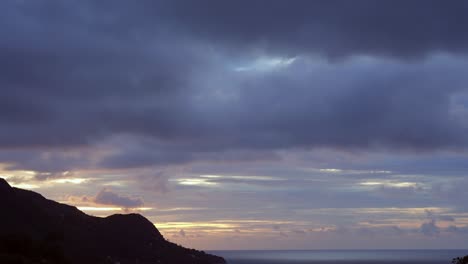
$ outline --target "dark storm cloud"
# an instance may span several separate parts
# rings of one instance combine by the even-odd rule
[[[468,41],[466,30],[468,26],[468,19],[466,15],[468,4],[464,1],[421,0],[413,1],[383,1],[361,0],[354,1],[330,0],[313,1],[303,0],[291,2],[277,0],[231,1],[227,2],[223,1],[210,0],[201,2],[183,1],[173,1],[169,4],[163,5],[166,19],[176,24],[188,34],[196,34],[217,42],[221,41],[233,47],[254,48],[260,47],[280,53],[292,54],[313,52],[335,57],[363,54],[395,56],[405,58],[419,57],[435,51],[466,53]]]
[[[179,1],[99,1],[5,1],[0,4],[0,32],[4,37],[0,41],[0,149],[63,149],[110,144],[122,147],[100,162],[102,166],[120,168],[187,162],[194,160],[274,159],[276,149],[322,147],[345,148],[379,148],[429,150],[466,147],[465,100],[455,100],[467,92],[466,62],[463,56],[468,40],[466,33],[466,3],[461,1],[399,1],[388,3],[369,1],[298,1],[293,4],[282,1],[183,2]],[[135,146],[125,147],[112,141],[123,134],[135,142]],[[30,167],[36,167],[41,158],[29,157]],[[327,60],[322,57],[345,60]]]
[[[21,149],[19,150],[8,150],[0,151],[0,160],[8,165],[4,169],[13,170],[28,170],[37,172],[36,178],[42,180],[66,176],[70,176],[65,171],[82,168],[91,168],[92,164],[90,158],[91,156],[89,152],[77,151],[70,152],[64,151],[53,151],[49,152],[37,149],[38,150],[31,150]]]
[[[148,41],[147,33],[141,34],[133,30],[125,30],[116,24],[113,31],[106,27],[105,18],[85,2],[52,2],[48,1],[23,3],[6,1],[2,10],[2,35],[6,36],[0,43],[2,77],[0,83],[2,90],[0,109],[2,120],[0,136],[0,144],[7,147],[28,146],[56,146],[81,145],[115,132],[142,127],[146,122],[137,121],[152,116],[152,121],[159,124],[158,134],[166,134],[164,127],[171,127],[171,121],[166,116],[175,113],[184,106],[183,97],[177,96],[179,86],[185,86],[184,81],[191,60],[197,56],[179,51],[173,39],[169,41],[159,39]],[[148,114],[146,110],[157,111],[158,115]]]
[[[208,141],[202,146],[195,142],[191,146],[186,144],[165,144],[142,138],[136,138],[120,137],[116,140],[113,140],[111,144],[119,150],[103,158],[96,164],[100,167],[113,169],[134,168],[168,164],[181,164],[196,160],[201,160],[217,162],[219,163],[237,161],[237,162],[259,160],[281,160],[280,156],[272,151],[266,151],[258,150],[254,152],[242,150],[225,150],[226,146],[220,142],[218,147]],[[208,137],[214,134],[207,134]]]

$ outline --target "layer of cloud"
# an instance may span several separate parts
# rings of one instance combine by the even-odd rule
[[[466,53],[468,40],[465,33],[468,22],[465,13],[468,9],[468,5],[461,1],[449,2],[438,0],[419,0],[410,2],[401,0],[384,3],[367,0],[359,0],[351,2],[341,1],[310,1],[304,0],[296,1],[292,4],[281,1],[256,0],[247,2],[238,1],[227,3],[215,1],[204,1],[203,8],[197,3],[189,3],[182,1],[165,2],[151,10],[160,9],[163,17],[170,25],[174,24],[186,34],[222,43],[236,50],[240,48],[255,50],[262,49],[283,54],[316,53],[333,58],[361,54],[380,55],[403,58],[413,58],[436,52]]]
[[[100,206],[104,205],[109,206],[114,206],[124,208],[135,208],[142,207],[144,204],[143,200],[139,198],[135,198],[121,195],[107,188],[104,188],[98,192],[95,196],[91,197],[87,196],[68,196],[67,202],[77,206]]]
[[[379,2],[369,0],[345,1],[293,1],[259,0],[226,2],[206,0],[202,3],[173,0],[163,1],[25,1],[5,0],[0,3],[0,102],[0,155],[1,175],[17,185],[38,189],[55,198],[69,192],[74,202],[95,206],[134,208],[143,206],[143,199],[121,195],[120,191],[144,197],[145,205],[180,209],[145,213],[154,220],[168,222],[192,221],[207,229],[195,231],[181,224],[169,232],[184,240],[200,235],[209,240],[220,230],[236,236],[235,242],[252,233],[265,231],[278,241],[303,240],[319,234],[324,236],[323,244],[345,234],[352,245],[359,238],[389,237],[393,238],[415,236],[419,239],[466,233],[466,182],[468,139],[467,13],[468,4],[462,1],[427,0]],[[266,219],[263,223],[247,222],[253,219]],[[227,221],[241,216],[237,223]],[[262,245],[271,241],[263,237]]]
[[[113,192],[108,189],[103,189],[98,193],[94,199],[94,202],[99,203],[97,204],[114,205],[121,206],[126,208],[139,207],[143,205],[143,201],[140,199],[127,197],[119,195]]]
[[[237,149],[254,150],[318,147],[359,148],[379,147],[399,149],[467,148],[466,127],[462,117],[465,102],[457,100],[466,90],[465,59],[450,55],[462,51],[465,43],[463,25],[465,4],[421,1],[378,5],[368,1],[355,2],[348,8],[342,8],[348,3],[298,2],[293,5],[280,2],[268,3],[269,9],[262,8],[266,2],[244,3],[209,3],[214,9],[199,9],[191,4],[174,2],[113,3],[111,8],[86,1],[70,1],[66,3],[4,1],[2,10],[3,34],[10,36],[1,40],[2,65],[2,88],[0,148],[65,148],[109,142],[116,136],[126,134],[135,142],[120,146],[125,153],[108,158],[103,165],[129,167],[150,164],[183,163],[193,160],[213,159],[220,153]],[[357,55],[339,63],[329,62],[313,55],[322,52],[329,54]],[[413,61],[390,60],[380,54],[400,57],[427,54],[426,59]],[[284,55],[269,50],[268,46],[276,46],[272,50],[287,51]],[[231,53],[229,44],[236,45],[236,56]],[[260,59],[264,62],[260,66],[248,67]],[[235,71],[240,67],[246,67],[247,71]],[[301,43],[302,47],[295,47],[292,43]],[[56,10],[51,17],[47,10]],[[258,52],[237,43],[244,43]]]

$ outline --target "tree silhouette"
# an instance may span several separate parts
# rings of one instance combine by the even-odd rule
[[[453,264],[468,264],[468,254],[467,256],[454,258],[452,261]]]

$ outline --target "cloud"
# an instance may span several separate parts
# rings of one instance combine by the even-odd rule
[[[72,0],[64,1],[26,1],[4,0],[0,5],[0,53],[0,166],[2,175],[16,184],[34,186],[52,197],[60,193],[81,193],[84,187],[93,189],[90,196],[75,196],[74,204],[126,208],[141,207],[144,200],[124,193],[150,192],[158,201],[145,200],[145,204],[161,204],[168,208],[207,208],[180,212],[189,221],[243,217],[249,219],[278,219],[282,224],[239,223],[229,227],[230,236],[240,229],[245,237],[259,229],[272,237],[289,236],[288,242],[299,237],[300,230],[324,230],[307,233],[307,238],[320,234],[353,239],[350,245],[355,245],[361,234],[422,237],[446,232],[463,230],[467,199],[465,194],[468,145],[468,67],[467,4],[463,1],[423,0],[377,3],[371,0],[341,1],[296,1],[289,3],[277,0],[226,1],[205,0],[202,9],[199,3],[175,0],[109,1]],[[174,221],[174,212],[157,212],[164,217],[146,212],[157,221]],[[183,238],[182,230],[190,238],[194,231],[179,227],[169,233]],[[77,180],[94,179],[79,185],[65,179],[71,175]],[[123,194],[100,186],[119,186]],[[441,209],[425,215],[424,210],[429,207]],[[206,178],[201,175],[216,175],[224,177]]]
[[[242,160],[246,155],[256,159],[275,158],[273,151],[280,149],[324,147],[339,148],[381,148],[428,150],[459,148],[467,149],[466,127],[451,109],[465,109],[456,99],[466,91],[466,61],[457,54],[464,51],[466,39],[463,28],[465,4],[461,2],[405,2],[377,5],[369,0],[351,4],[299,1],[293,5],[275,1],[265,10],[263,1],[226,3],[208,2],[214,9],[202,10],[190,4],[169,1],[130,3],[122,1],[97,4],[90,1],[71,1],[67,4],[46,1],[39,3],[5,1],[2,8],[3,34],[9,36],[0,43],[2,62],[1,95],[0,149],[64,149],[110,144],[114,147],[112,154],[101,161],[99,166],[126,168],[165,164],[178,164],[201,160]],[[256,62],[260,57],[265,61],[289,61],[285,66],[266,72],[249,71],[235,72],[235,67]],[[350,56],[340,63],[315,57],[315,53],[333,57]],[[401,58],[422,56],[426,59],[411,61],[389,59],[385,56]],[[56,10],[58,15],[51,18],[46,10]]]
[[[186,234],[184,230],[182,229],[177,233],[182,237],[186,237]]]
[[[162,13],[165,20],[175,24],[184,33],[215,41],[220,41],[234,49],[253,49],[260,47],[269,51],[285,54],[294,54],[311,52],[334,58],[359,54],[381,55],[404,58],[411,58],[423,56],[429,53],[443,51],[458,53],[465,53],[468,40],[465,34],[467,19],[464,13],[468,8],[466,3],[458,1],[450,3],[438,0],[425,1],[421,0],[409,2],[400,0],[389,3],[377,3],[370,0],[360,0],[351,2],[335,1],[296,1],[292,4],[279,1],[256,0],[247,2],[237,2],[226,3],[213,0],[204,3],[211,8],[199,8],[197,4],[180,1],[172,1],[163,5]]]
[[[165,170],[156,171],[156,173],[154,169],[150,172],[147,171],[140,175],[135,176],[135,178],[138,178],[138,182],[141,188],[141,189],[154,192],[161,193],[167,193],[170,189],[168,185],[168,181],[171,176],[178,175],[174,170],[163,171]]]
[[[77,206],[86,206],[84,207],[94,206],[98,207],[104,205],[121,207],[127,209],[138,208],[143,206],[144,202],[139,198],[134,198],[126,196],[121,195],[114,192],[108,188],[104,188],[98,192],[95,196],[68,196],[67,202]]]
[[[291,232],[297,235],[305,235],[307,234],[306,231],[299,229],[292,229]]]
[[[99,203],[97,204],[112,205],[121,206],[126,208],[130,208],[139,207],[143,205],[143,201],[141,199],[122,196],[113,192],[108,189],[104,188],[98,193],[94,199],[94,202]]]
[[[455,218],[451,216],[445,215],[440,215],[442,216],[438,216],[438,218],[440,221],[444,221],[453,222],[455,221]]]
[[[434,220],[432,220],[421,224],[420,228],[420,232],[427,236],[434,236],[439,234],[440,232],[440,228],[436,225],[436,221]]]

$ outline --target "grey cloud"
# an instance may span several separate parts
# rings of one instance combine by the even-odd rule
[[[247,150],[227,149],[223,147],[218,148],[212,145],[207,146],[198,141],[191,144],[168,144],[160,141],[156,141],[149,138],[127,138],[119,140],[113,141],[112,145],[116,151],[102,158],[97,165],[101,167],[114,169],[162,166],[167,164],[178,165],[198,160],[223,163],[226,162],[243,162],[263,160],[264,161],[277,161],[282,158],[273,150],[261,150],[251,151]]]
[[[24,1],[4,0],[0,5],[0,164],[10,170],[35,170],[37,179],[61,177],[64,171],[91,170],[78,176],[97,178],[92,184],[121,179],[123,188],[140,188],[155,197],[151,203],[176,208],[191,207],[209,209],[183,212],[184,221],[208,221],[214,219],[274,219],[337,226],[338,230],[322,231],[356,244],[364,234],[383,238],[419,233],[416,237],[435,236],[440,233],[466,234],[466,228],[460,226],[458,213],[466,212],[466,180],[468,140],[467,12],[468,5],[465,1],[426,0],[379,2],[368,0],[344,1],[287,1],[265,0],[239,1],[96,1],[78,0],[56,1]],[[218,173],[222,175],[265,175],[288,178],[281,182],[234,179],[212,179],[217,184],[214,188],[182,187],[167,179]],[[143,200],[105,189],[84,201],[130,208],[142,206]],[[450,215],[438,214],[420,215],[385,212],[360,214],[359,208],[433,207],[450,208]],[[360,182],[370,179],[421,183],[422,188],[358,188]],[[267,226],[275,236],[294,240],[294,234],[313,227],[293,223],[278,225],[269,222]],[[361,228],[355,224],[371,220],[387,225],[398,225],[398,221],[388,221],[389,213],[393,218],[424,223],[418,228],[409,230],[394,226],[383,228]],[[345,170],[339,175],[310,169],[336,168]],[[174,231],[176,237],[192,238],[192,232]],[[58,188],[69,188],[75,193],[85,187],[62,184]],[[379,169],[393,172],[379,174],[362,171]],[[442,228],[438,221],[451,222],[452,227]],[[333,212],[320,213],[322,208],[336,208]],[[23,182],[22,176],[11,176],[14,181]],[[173,186],[178,193],[168,193]],[[159,221],[159,215],[148,211]]]
[[[142,200],[137,198],[133,198],[119,195],[120,194],[115,193],[110,190],[105,188],[100,191],[96,196],[93,201],[96,203],[100,204],[109,205],[121,206],[127,208],[133,208],[142,206],[144,204]]]
[[[441,221],[445,221],[454,222],[455,220],[455,218],[451,216],[443,215],[439,216],[438,215],[438,219]]]
[[[36,172],[34,176],[35,178],[36,179],[41,181],[42,180],[54,179],[59,178],[68,177],[72,177],[73,175],[74,174],[67,171],[63,172],[57,172],[53,173],[49,172]]]
[[[430,193],[432,197],[431,198],[436,200],[440,202],[444,202],[453,206],[455,206],[461,210],[465,210],[468,208],[467,205],[468,198],[466,194],[466,184],[468,183],[465,177],[458,177],[450,181],[444,181],[433,184],[431,188]]]
[[[183,229],[181,229],[177,232],[173,232],[172,235],[173,238],[182,238],[191,237],[192,239],[192,236],[189,236],[186,233]],[[195,237],[197,236],[193,236],[194,237]]]
[[[151,169],[151,172],[146,171],[139,175],[134,175],[134,177],[138,179],[138,183],[141,189],[148,191],[159,193],[166,193],[170,191],[168,184],[168,179],[172,176],[178,175],[172,170],[161,170]]]
[[[428,217],[432,223],[433,221],[435,225],[436,221],[440,221],[455,222],[455,217],[448,215],[442,215],[436,214],[430,210],[426,210],[427,219]]]
[[[463,62],[458,66],[450,66],[454,71],[447,71],[453,84],[450,89],[442,89],[445,80],[429,77],[444,69],[436,60],[446,61],[440,58],[428,63],[423,70],[415,66],[394,65],[385,63],[377,63],[364,69],[342,66],[334,66],[330,69],[303,76],[300,69],[288,71],[280,74],[265,75],[260,79],[248,79],[246,88],[239,88],[237,97],[234,101],[224,102],[212,98],[208,92],[202,94],[210,104],[193,106],[192,118],[200,122],[187,125],[182,136],[177,128],[173,132],[178,135],[176,140],[164,141],[159,140],[157,144],[145,144],[135,149],[125,150],[105,160],[103,165],[141,166],[162,163],[182,163],[194,160],[216,160],[223,156],[226,150],[269,150],[299,147],[372,148],[388,148],[394,150],[406,150],[462,149],[466,147],[466,127],[450,115],[450,99],[456,91],[463,89],[464,78],[461,72]],[[362,80],[368,71],[374,71],[376,67],[393,73]],[[320,82],[321,77],[335,74],[341,75],[341,79],[325,83]],[[138,132],[143,133],[148,137],[163,139],[149,128]],[[289,75],[301,77],[298,81],[291,81]],[[408,79],[400,77],[408,76],[406,71],[412,72]],[[317,88],[311,91],[307,85],[312,85]],[[238,155],[235,159],[242,160],[243,155]],[[174,117],[173,122],[184,122]],[[424,100],[419,100],[420,95],[424,95]],[[408,70],[396,69],[402,66]],[[414,108],[416,100],[418,109]],[[263,158],[259,156],[253,159]]]
[[[422,0],[408,2],[403,0],[388,2],[377,2],[369,0],[345,1],[296,1],[292,3],[281,1],[256,0],[231,2],[207,1],[200,2],[172,1],[163,5],[165,19],[175,24],[186,33],[216,41],[221,41],[235,49],[239,46],[245,49],[255,50],[258,46],[262,48],[280,53],[291,54],[314,52],[334,58],[335,57],[363,54],[394,56],[408,58],[420,57],[429,53],[442,51],[465,53],[468,41],[465,32],[468,26],[468,21],[465,14],[468,9],[468,4],[462,1]]]
[[[34,146],[66,146],[83,145],[108,134],[109,130],[119,132],[125,127],[134,129],[142,125],[138,120],[144,116],[144,110],[154,103],[153,110],[163,113],[169,109],[157,101],[166,100],[170,97],[176,101],[173,95],[184,82],[190,59],[195,57],[194,53],[186,54],[172,43],[175,39],[169,40],[152,39],[148,42],[144,39],[133,38],[127,34],[121,35],[111,31],[102,32],[99,10],[90,10],[85,2],[71,2],[67,5],[44,1],[45,5],[25,3],[21,4],[7,1],[1,4],[7,6],[1,10],[5,13],[3,32],[9,38],[3,38],[0,44],[2,77],[0,81],[2,88],[2,99],[1,110],[3,123],[0,135],[0,143],[3,147]],[[48,17],[49,8],[56,11],[57,15]],[[171,122],[161,115],[158,123]],[[128,103],[138,98],[138,104]],[[127,105],[121,113],[120,106]],[[120,121],[114,121],[117,114]],[[171,51],[166,51],[169,45]]]
[[[307,234],[306,231],[299,229],[292,229],[291,232],[297,235],[302,235],[302,236]]]
[[[179,164],[194,160],[192,153],[181,151],[175,151],[164,146],[160,151],[157,145],[153,148],[147,146],[136,149],[135,148],[131,149],[123,148],[118,152],[104,158],[98,164],[100,167],[117,169],[129,168],[133,168],[169,164]]]
[[[377,194],[390,198],[394,198],[397,197],[401,198],[403,197],[408,198],[413,196],[417,196],[419,194],[423,194],[428,192],[421,187],[402,187],[398,188],[385,186],[381,186],[383,187],[378,188]]]
[[[182,229],[177,233],[182,237],[186,237],[186,234],[184,230]]]
[[[466,227],[459,227],[452,225],[444,229],[444,231],[451,233],[460,235],[465,236],[467,233],[468,235],[468,228]]]
[[[467,149],[467,128],[460,117],[452,113],[455,99],[466,92],[466,60],[453,54],[465,51],[465,4],[461,2],[419,1],[376,5],[372,1],[344,2],[321,2],[299,1],[293,5],[282,2],[269,2],[266,10],[264,1],[222,3],[209,1],[205,3],[209,8],[199,8],[199,3],[182,3],[177,1],[107,2],[76,1],[60,2],[28,2],[6,1],[1,3],[1,33],[8,37],[0,39],[0,88],[0,148],[9,151],[13,149],[73,149],[84,146],[97,148],[109,144],[120,148],[99,162],[99,166],[113,168],[132,168],[170,164],[181,164],[199,160],[222,161],[279,159],[274,150],[323,147],[342,149],[373,149],[412,150]],[[266,71],[236,72],[235,68],[252,62],[262,56],[267,57],[297,57],[288,67]],[[42,166],[41,152],[35,156],[16,159],[11,169],[26,168],[49,171]],[[65,165],[50,170],[64,171],[70,168],[91,166],[88,160],[63,161],[57,158],[55,163]],[[369,57],[350,56],[347,60],[329,62],[313,54],[335,57],[365,54]],[[132,138],[126,147],[111,140],[123,135]],[[416,57],[425,55],[425,59],[408,61],[379,56]]]
[[[434,220],[432,220],[421,224],[420,228],[420,232],[427,236],[434,236],[439,234],[440,232],[440,228],[436,225],[436,221]]]
[[[214,0],[205,0],[198,2],[179,0],[130,2],[126,1],[71,1],[58,3],[50,1],[35,3],[7,1],[2,4],[10,11],[22,12],[19,18],[12,15],[5,16],[5,20],[30,25],[33,18],[41,17],[45,21],[51,24],[59,24],[63,20],[94,26],[94,31],[121,38],[130,37],[137,39],[150,32],[161,29],[202,41],[219,43],[231,50],[241,49],[250,51],[261,49],[286,54],[294,54],[312,52],[334,57],[363,54],[395,56],[412,58],[435,52],[465,52],[468,40],[465,33],[468,23],[465,15],[468,5],[462,1],[424,0],[409,1],[399,0],[388,3],[377,3],[371,0],[359,0],[351,2],[336,0],[307,1],[303,0],[288,3],[278,0],[265,0],[222,2]]]
[[[10,150],[0,150],[0,161],[6,163],[5,168],[7,170],[26,170],[35,172],[35,178],[39,180],[58,178],[65,176],[70,176],[70,171],[76,169],[89,168],[93,168],[92,155],[88,150],[52,150],[30,149],[24,149]]]

